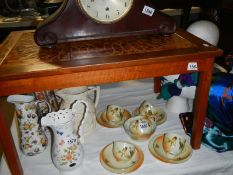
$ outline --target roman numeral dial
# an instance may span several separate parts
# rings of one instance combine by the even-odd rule
[[[91,18],[95,21],[101,23],[112,23],[116,22],[124,17],[130,10],[133,4],[133,0],[76,0],[85,14]]]

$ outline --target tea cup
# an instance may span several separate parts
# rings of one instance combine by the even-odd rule
[[[136,149],[135,145],[132,144],[128,142],[120,141],[113,141],[113,151],[112,149],[113,155],[117,161],[127,161],[131,160],[136,151]]]
[[[148,102],[144,100],[140,105],[139,108],[139,113],[140,115],[144,115],[148,116],[152,115],[154,111],[154,107]]]
[[[115,105],[108,105],[106,111],[106,119],[107,119],[109,123],[114,124],[118,124],[118,123],[122,122],[124,115],[123,117],[124,113],[124,109],[122,107]]]
[[[160,114],[161,116],[161,109],[159,109],[159,108],[152,105],[148,102],[144,100],[140,105],[138,108],[139,109],[135,112],[139,115],[147,116],[149,120],[150,118],[150,120],[155,123],[161,118]]]
[[[163,136],[163,141],[162,146],[163,144],[163,149],[167,154],[168,158],[173,158],[178,155],[182,152],[185,146],[186,140],[186,139],[179,135],[174,133],[165,133]]]

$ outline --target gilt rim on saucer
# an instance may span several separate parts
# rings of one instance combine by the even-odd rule
[[[106,145],[101,151],[99,155],[99,159],[102,166],[107,170],[113,173],[122,174],[126,174],[132,172],[136,170],[141,166],[144,161],[144,155],[142,151],[139,147],[135,145],[135,147],[138,154],[139,159],[134,163],[136,164],[131,165],[131,166],[123,168],[115,168],[110,165],[109,165],[108,161],[104,155],[104,152],[108,150],[106,149],[110,149],[113,145],[113,143],[109,143],[111,144]],[[131,143],[132,144],[134,145],[135,144]]]
[[[153,138],[149,140],[148,148],[150,152],[154,157],[163,162],[167,163],[176,164],[183,163],[190,159],[190,158],[192,155],[192,148],[190,144],[186,141],[184,149],[180,154],[171,159],[168,158],[164,155],[166,154],[163,150],[162,146],[163,136],[165,134],[161,134],[161,135],[154,136]],[[154,148],[156,147],[157,149]]]
[[[106,115],[106,110],[101,111],[103,112],[98,113],[97,117],[96,118],[98,124],[104,127],[111,128],[117,128],[122,126],[127,119],[131,118],[131,115],[128,110],[124,109],[124,115],[123,113],[124,118],[122,122],[116,125],[113,125],[105,121],[104,121],[103,117],[104,119]]]

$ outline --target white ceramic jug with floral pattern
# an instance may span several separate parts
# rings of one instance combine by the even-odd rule
[[[44,132],[39,125],[40,115],[39,117],[38,113],[47,113],[51,111],[50,105],[46,103],[48,105],[44,105],[44,109],[41,108],[40,103],[45,103],[43,102],[45,101],[41,101],[35,100],[34,96],[24,95],[10,95],[12,96],[8,96],[7,101],[14,104],[18,121],[18,125],[20,138],[20,148],[22,152],[26,155],[32,156],[40,153],[44,151],[46,148],[48,140]]]
[[[42,127],[49,127],[52,129],[54,137],[52,149],[52,160],[56,168],[58,168],[61,172],[68,171],[72,170],[78,167],[81,163],[83,159],[84,153],[83,148],[79,140],[79,136],[80,134],[83,130],[83,124],[86,118],[88,109],[87,104],[84,100],[78,100],[73,104],[71,109],[66,109],[55,112],[48,113],[45,117],[42,117],[41,122]],[[78,126],[76,126],[75,121],[75,113],[77,109],[77,105],[80,106],[80,103],[84,104],[85,108],[84,113],[82,117]]]
[[[92,133],[96,126],[96,108],[98,104],[99,100],[100,88],[99,86],[82,86],[80,87],[74,87],[57,90],[55,92],[56,96],[57,96],[61,97],[62,101],[60,107],[60,109],[67,109],[71,107],[73,103],[77,100],[84,100],[87,104],[89,111],[88,109],[87,116],[88,116],[83,124],[83,129],[84,127],[83,135],[82,133],[80,139],[83,143],[84,138],[90,134]],[[80,106],[77,106],[78,108],[75,113],[76,121],[79,125],[82,115],[84,108]],[[92,97],[91,99],[91,95],[93,95]]]

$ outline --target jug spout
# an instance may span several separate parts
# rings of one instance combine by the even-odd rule
[[[64,126],[66,125],[74,119],[74,117],[72,111],[70,109],[66,109],[64,110],[60,110],[56,112],[53,112],[49,113],[44,117],[42,117],[41,121],[41,125],[44,127],[49,127]]]

